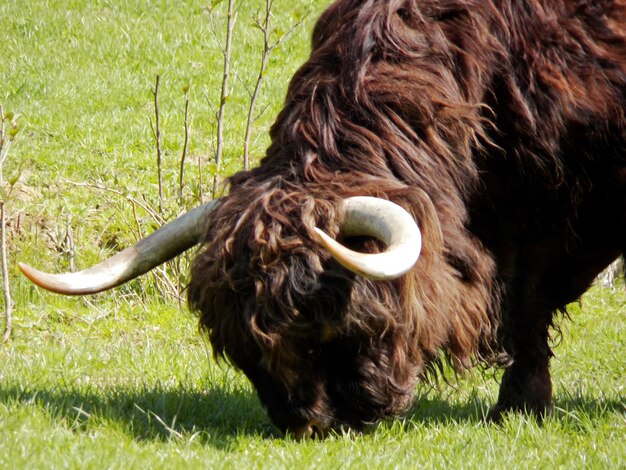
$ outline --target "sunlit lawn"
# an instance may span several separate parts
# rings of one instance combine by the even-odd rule
[[[76,266],[80,268],[121,248],[157,223],[128,199],[154,204],[157,184],[154,141],[150,127],[154,114],[152,91],[156,74],[162,75],[160,88],[167,218],[180,210],[176,192],[183,137],[184,86],[189,84],[191,132],[183,205],[192,205],[210,190],[215,129],[214,117],[221,77],[221,35],[225,2],[219,4],[212,21],[205,2],[142,2],[7,0],[0,3],[0,103],[20,115],[20,131],[4,171],[14,188],[9,199],[11,272],[15,312],[13,339],[0,351],[0,468],[148,468],[155,467],[294,468],[431,468],[552,468],[557,467],[626,468],[626,295],[621,285],[613,290],[597,286],[570,310],[571,321],[564,321],[553,364],[556,410],[542,426],[525,416],[511,415],[500,426],[485,423],[484,416],[497,395],[498,371],[474,371],[456,380],[421,386],[417,403],[405,417],[380,424],[365,434],[333,435],[324,440],[297,442],[278,433],[271,425],[247,380],[226,364],[216,364],[183,302],[158,300],[159,285],[151,276],[111,293],[87,299],[67,299],[40,291],[25,282],[14,269],[18,259],[45,269],[65,269],[70,262],[65,237],[70,226]],[[252,154],[258,159],[267,143],[267,129],[280,107],[289,78],[307,55],[311,25],[326,2],[286,0],[275,6],[276,37],[304,20],[273,54],[260,98],[252,142]],[[252,26],[256,3],[239,1],[233,68],[236,73],[228,103],[224,175],[239,168],[248,95],[257,73],[260,35]],[[91,189],[74,183],[92,183],[102,189]]]

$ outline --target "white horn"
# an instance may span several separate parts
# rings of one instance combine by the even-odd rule
[[[355,273],[374,280],[388,280],[396,278],[404,274],[412,268],[420,255],[421,247],[421,233],[416,223],[408,212],[398,205],[390,201],[373,197],[360,196],[345,199],[341,205],[342,219],[340,226],[340,233],[345,236],[371,236],[384,242],[387,248],[384,252],[374,254],[357,252],[343,246],[317,227],[314,228],[320,242],[340,264]]]
[[[206,225],[209,214],[218,200],[214,200],[195,208],[160,228],[131,247],[127,248],[105,261],[79,272],[58,274],[52,274],[39,271],[23,263],[17,264],[23,274],[35,284],[53,292],[68,295],[83,295],[97,293],[118,286],[147,272],[199,243],[206,232]]]

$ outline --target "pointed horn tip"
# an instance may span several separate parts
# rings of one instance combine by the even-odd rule
[[[28,279],[34,284],[49,291],[57,293],[65,293],[64,291],[60,290],[55,286],[44,280],[47,274],[36,269],[22,262],[18,262],[18,267],[24,276]]]
[[[106,289],[98,288],[91,286],[68,286],[69,279],[66,276],[71,276],[75,273],[69,274],[52,274],[40,271],[22,262],[18,262],[18,267],[24,276],[37,286],[46,290],[57,294],[73,296],[92,294],[98,293]]]
[[[18,262],[18,267],[24,276],[28,278],[31,281],[36,283],[34,277],[34,273],[36,270],[28,265],[22,262]]]

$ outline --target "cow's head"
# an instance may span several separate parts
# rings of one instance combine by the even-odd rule
[[[34,283],[58,293],[74,295],[95,293],[126,282],[201,241],[202,245],[192,267],[189,297],[191,307],[199,313],[201,326],[208,334],[216,354],[227,358],[249,376],[275,425],[300,437],[346,426],[360,428],[405,408],[410,401],[421,358],[416,355],[416,324],[398,313],[409,311],[411,283],[404,274],[414,266],[421,250],[421,236],[412,216],[399,206],[381,198],[363,197],[319,199],[301,190],[261,187],[241,188],[220,200],[193,210],[107,261],[81,272],[56,275],[42,273],[20,263],[20,268]],[[338,243],[317,226],[334,234],[343,244]]]

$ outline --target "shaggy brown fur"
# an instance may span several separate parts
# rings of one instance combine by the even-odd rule
[[[415,382],[443,352],[457,369],[469,366],[475,358],[489,360],[502,349],[511,357],[493,416],[511,408],[543,412],[551,403],[548,332],[553,313],[582,294],[600,270],[624,251],[626,236],[626,136],[624,114],[626,99],[626,2],[614,0],[338,0],[320,17],[313,35],[311,56],[292,79],[284,107],[271,131],[272,143],[258,168],[232,176],[229,191],[213,214],[207,237],[193,265],[189,298],[218,355],[226,356],[251,379],[274,422],[283,429],[359,427],[405,410],[412,400]],[[423,253],[414,270],[394,282],[374,282],[352,275],[333,261],[313,240],[312,229],[316,225],[337,236],[338,201],[352,195],[372,195],[389,199],[409,210],[423,231]],[[344,242],[369,252],[378,249],[376,241],[355,238]]]

